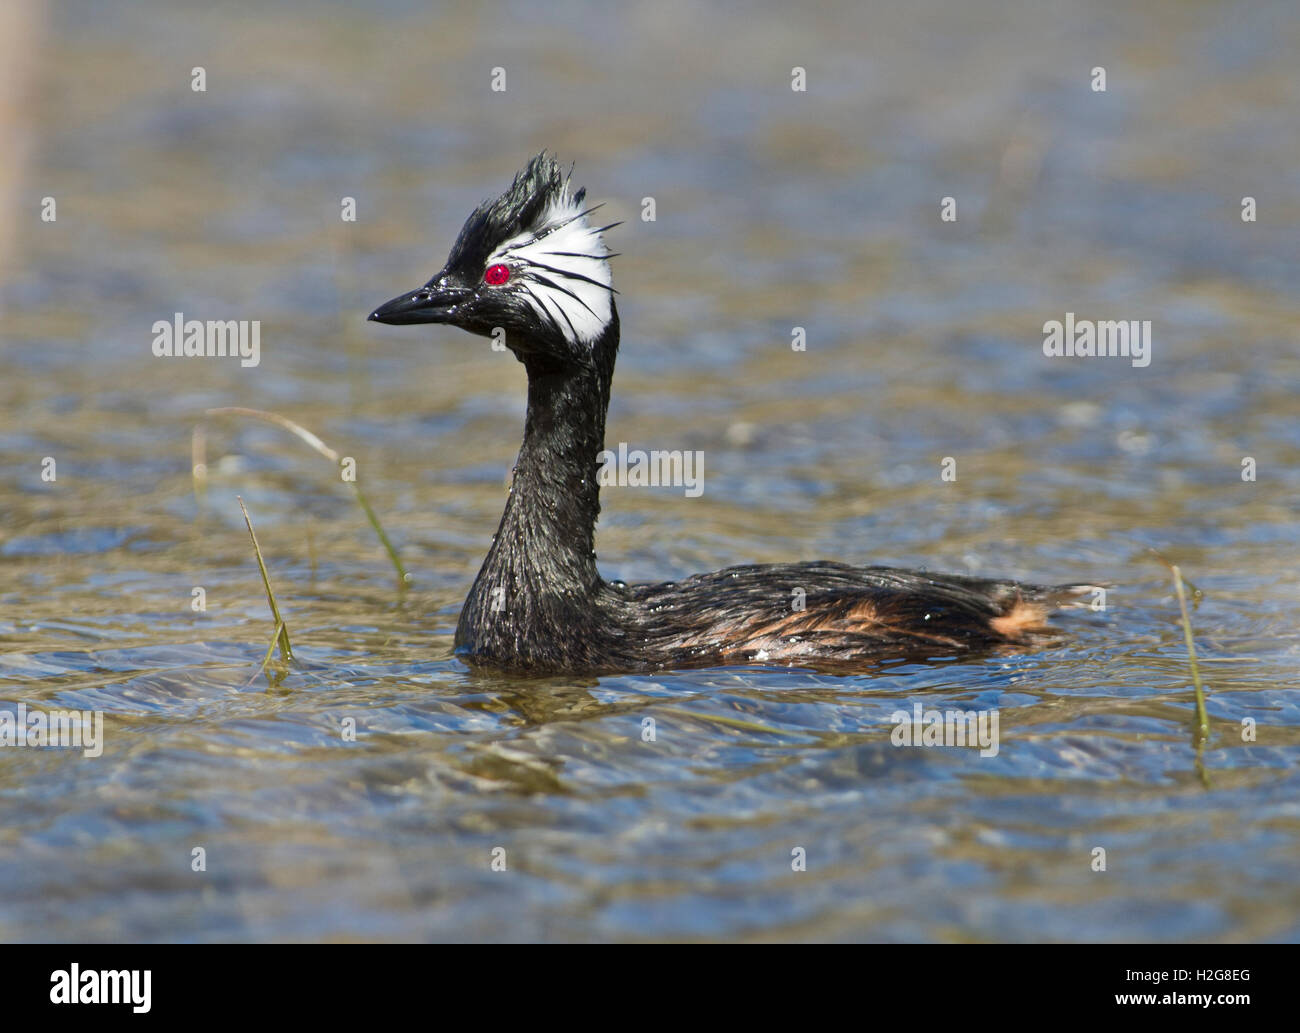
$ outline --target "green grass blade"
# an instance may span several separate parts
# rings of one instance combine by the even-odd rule
[[[267,594],[269,605],[277,626],[277,632],[272,644],[278,643],[282,660],[288,662],[294,659],[286,625],[280,613],[269,578],[268,572],[247,510],[242,497],[237,497],[249,531],[261,575]]]

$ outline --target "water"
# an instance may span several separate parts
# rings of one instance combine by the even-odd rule
[[[1295,546],[1300,530],[1297,196],[1300,15],[1289,5],[1079,4],[841,6],[814,12],[651,3],[619,11],[482,2],[439,13],[394,0],[370,12],[286,1],[264,7],[56,4],[45,36],[37,133],[6,278],[0,385],[0,706],[104,711],[104,755],[23,748],[0,751],[0,936],[7,940],[770,939],[1235,941],[1300,939],[1300,723]],[[533,682],[473,674],[449,655],[456,615],[499,513],[522,422],[523,370],[481,340],[447,329],[366,326],[366,311],[435,272],[465,214],[543,145],[559,152],[610,213],[624,335],[608,435],[633,447],[703,449],[706,490],[608,489],[597,544],[607,577],[662,580],[733,563],[825,558],[1111,585],[1106,610],[1062,617],[1068,638],[1046,650],[843,675],[751,668]],[[235,417],[207,419],[207,505],[196,502],[190,474],[192,429],[217,405],[272,409],[302,423],[348,457],[413,577],[404,593],[350,492],[325,461],[282,430]],[[150,325],[175,314],[262,320],[262,364],[153,358]],[[1044,358],[1041,324],[1065,315],[1152,320],[1152,364]],[[890,715],[917,703],[937,709],[998,708],[1000,752],[892,747]],[[1193,614],[1213,729],[1197,771],[1188,665],[1170,579],[1151,547],[1177,561],[1205,595]],[[275,686],[259,671],[273,628],[235,495],[251,512],[300,660]],[[57,197],[57,223],[33,215],[45,195]],[[789,90],[792,66],[808,68],[808,92]],[[493,66],[507,68],[507,93],[487,89]],[[339,220],[342,197],[358,198],[358,222]],[[189,68],[202,63],[208,92],[191,92]],[[957,223],[938,220],[942,197],[957,199]],[[1258,222],[1239,220],[1244,195],[1257,197]],[[1107,67],[1108,92],[1088,89],[1096,65]],[[790,350],[792,326],[807,329],[807,352]]]

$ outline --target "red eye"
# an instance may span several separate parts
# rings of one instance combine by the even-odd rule
[[[510,275],[510,269],[504,264],[495,264],[488,267],[485,271],[483,278],[484,283],[494,286],[504,285],[508,280]]]

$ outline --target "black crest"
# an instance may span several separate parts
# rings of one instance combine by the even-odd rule
[[[554,157],[543,151],[533,158],[515,177],[510,187],[498,198],[485,201],[469,216],[451,250],[447,265],[451,267],[480,267],[498,245],[535,227],[546,210],[564,198],[572,166],[566,174]],[[585,188],[574,195],[574,202],[580,204],[585,196]]]

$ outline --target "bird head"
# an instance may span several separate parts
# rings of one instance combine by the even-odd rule
[[[593,226],[589,216],[600,206],[585,205],[585,189],[570,191],[570,176],[545,151],[527,163],[502,195],[479,205],[463,225],[443,268],[421,287],[386,302],[371,313],[368,319],[388,324],[444,323],[487,337],[504,336],[504,343],[523,361],[534,359],[590,366],[592,354],[617,320],[608,251],[601,234],[613,225]]]

